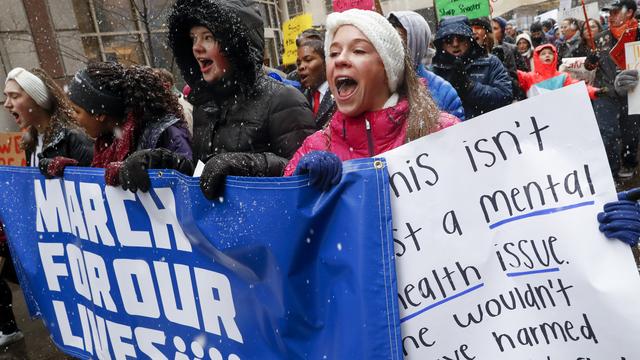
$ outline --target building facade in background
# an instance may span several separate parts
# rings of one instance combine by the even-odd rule
[[[169,69],[176,75],[176,79],[182,83],[167,43],[166,17],[174,0],[0,0],[2,7],[0,14],[0,80],[3,84],[7,72],[18,66],[26,68],[41,67],[63,84],[89,61],[117,61],[127,64],[140,64]],[[304,13],[311,13],[315,27],[324,25],[327,15],[333,11],[332,0],[256,0],[265,25],[265,64],[274,67],[281,64],[283,50],[282,39],[282,23],[292,17]],[[558,7],[558,0],[490,0],[493,9],[510,18],[517,19],[521,26],[527,26],[537,14]],[[384,14],[397,10],[413,10],[423,15],[435,31],[435,15],[433,0],[379,0]],[[12,117],[5,111],[0,111],[0,132],[17,130]],[[576,5],[580,0],[572,0]]]
[[[125,64],[139,64],[170,69],[180,80],[179,73],[167,44],[166,19],[174,0],[1,0],[2,6],[0,13],[0,80],[2,85],[8,71],[17,66],[26,68],[41,67],[63,84],[89,61],[118,61]],[[280,65],[282,53],[282,40],[281,23],[289,17],[286,1],[274,0],[258,0],[255,4],[259,7],[265,26],[265,64],[272,66]],[[17,130],[13,118],[5,111],[0,111],[0,132]]]

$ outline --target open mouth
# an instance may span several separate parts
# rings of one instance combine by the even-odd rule
[[[14,112],[11,112],[11,115],[16,119],[14,120],[18,121],[20,117],[18,113]]]
[[[198,60],[198,64],[199,62],[201,72],[205,72],[209,70],[213,64],[213,61],[209,59],[203,58],[199,58]]]
[[[338,96],[344,98],[348,97],[354,93],[358,85],[357,81],[349,77],[342,76],[335,79],[335,83],[338,94]]]

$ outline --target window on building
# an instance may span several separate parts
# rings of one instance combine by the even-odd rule
[[[173,1],[169,0],[73,0],[73,3],[85,53],[88,60],[109,61],[116,61],[126,64],[140,64],[154,66],[172,62],[163,58],[167,55],[164,50],[165,44],[156,42],[158,34],[167,34],[165,20]]]
[[[265,33],[265,55],[264,53],[265,64],[274,67],[280,64],[282,51],[281,50],[281,20],[278,0],[258,0],[259,9],[264,23]]]
[[[287,6],[290,18],[291,17],[293,17],[303,13],[304,11],[302,0],[287,0]]]

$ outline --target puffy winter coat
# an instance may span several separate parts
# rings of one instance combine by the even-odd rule
[[[432,97],[442,111],[446,112],[455,116],[461,120],[465,120],[464,108],[455,88],[445,80],[431,71],[428,71],[422,64],[417,67],[417,74],[425,80]]]
[[[55,129],[49,141],[44,144],[42,150],[38,155],[38,160],[44,158],[52,158],[60,156],[74,159],[78,161],[78,166],[90,166],[93,156],[93,141],[81,130],[77,128],[72,128],[64,126],[60,126]],[[25,149],[27,166],[38,166],[38,163],[32,163],[32,154],[34,149]],[[37,136],[35,132],[30,132],[28,136]]]
[[[183,77],[192,89],[188,99],[194,105],[193,116],[193,138],[192,145],[194,161],[206,161],[212,156],[226,152],[264,153],[270,173],[281,173],[288,160],[306,137],[316,130],[312,112],[302,93],[267,76],[263,70],[264,40],[263,20],[251,0],[177,0],[168,19],[169,27],[169,42]],[[224,77],[214,83],[205,82],[193,53],[189,30],[197,25],[207,27],[224,49],[224,55],[230,67]]]
[[[465,92],[458,93],[462,101],[465,112],[465,117],[469,119],[507,105],[511,103],[513,98],[512,89],[512,81],[503,65],[498,58],[492,55],[472,59],[465,67],[465,71],[467,75],[472,82],[472,87]],[[434,63],[433,68],[435,73],[447,80],[452,74],[456,70],[452,64],[442,63]]]
[[[528,97],[531,97],[544,92],[553,90],[579,82],[579,80],[574,79],[568,74],[557,70],[558,55],[555,47],[550,44],[544,44],[535,48],[533,56],[534,64],[534,70],[531,72],[518,71],[518,76],[521,88],[526,92]],[[552,62],[548,64],[542,63],[540,59],[540,52],[547,48],[552,49],[554,53],[554,58]],[[587,86],[590,98],[593,99],[596,97],[597,88]]]
[[[194,107],[194,127],[193,146],[194,160],[206,161],[211,156],[226,152],[249,152],[253,153],[270,152],[283,159],[271,165],[283,167],[305,138],[316,130],[307,101],[299,91],[283,84],[267,76],[261,76],[256,83],[256,94],[247,98],[230,98],[220,103],[213,97],[205,93],[193,95]]]
[[[376,111],[364,113],[356,117],[349,117],[338,111],[334,115],[328,127],[315,133],[306,139],[285,168],[285,177],[293,174],[300,159],[309,152],[318,150],[334,152],[342,161],[373,156],[393,149],[405,143],[406,139],[407,119],[409,108],[407,100],[401,100],[397,105]],[[461,121],[448,113],[441,112],[436,131],[448,127]]]
[[[472,83],[469,88],[458,92],[463,104],[466,120],[512,103],[513,97],[512,80],[500,60],[492,55],[486,55],[484,49],[480,47],[474,39],[468,20],[465,16],[454,16],[443,20],[434,41],[437,51],[433,61],[433,71],[438,75],[451,83],[452,78],[457,72],[457,68],[453,65],[457,58],[444,51],[443,44],[444,39],[454,34],[469,39],[470,48],[466,54],[459,58],[464,62],[464,73]]]

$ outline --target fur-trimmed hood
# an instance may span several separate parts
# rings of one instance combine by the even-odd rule
[[[185,80],[196,93],[210,85],[203,80],[198,64],[193,55],[190,29],[194,26],[205,26],[212,32],[216,40],[220,42],[224,53],[232,68],[226,81],[239,85],[240,92],[246,92],[253,87],[262,67],[264,47],[264,33],[263,22],[254,1],[250,0],[176,0],[168,19],[169,35],[169,43],[177,63]]]

